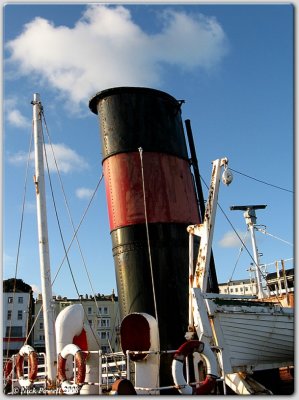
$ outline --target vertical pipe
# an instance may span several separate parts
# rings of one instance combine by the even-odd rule
[[[255,235],[254,226],[251,222],[248,227],[251,234],[252,245],[254,258],[255,263],[255,267],[257,284],[257,294],[259,299],[260,299],[264,298],[264,294],[262,286],[262,280],[261,276],[259,259]]]
[[[39,250],[42,292],[43,316],[44,322],[46,357],[47,373],[49,381],[51,385],[55,384],[56,374],[56,352],[55,335],[54,312],[52,305],[52,288],[49,250],[46,203],[44,175],[43,148],[43,143],[41,117],[42,107],[39,94],[35,93],[33,97],[33,123],[35,150],[35,180],[36,190],[37,212],[38,233],[39,243]]]

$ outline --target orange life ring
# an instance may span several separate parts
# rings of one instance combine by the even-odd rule
[[[81,388],[85,381],[86,369],[85,355],[78,346],[73,344],[68,344],[70,345],[66,345],[58,356],[58,379],[61,383],[61,387],[63,392],[67,394],[78,394]],[[75,383],[73,384],[67,379],[65,370],[66,364],[66,357],[69,355],[73,355],[75,363],[77,369]]]
[[[6,361],[4,369],[4,373],[5,379],[7,384],[11,384],[12,380],[12,375],[11,377],[12,371],[13,363],[11,359],[10,359]]]
[[[137,395],[136,391],[131,381],[127,379],[121,378],[119,379],[117,379],[112,385],[112,386],[111,390],[109,394],[112,395]]]
[[[214,354],[211,349],[206,343],[196,340],[191,340],[182,344],[179,348],[175,353],[174,358],[172,364],[172,374],[175,384],[178,388],[179,392],[184,395],[197,394],[207,394],[211,392],[215,385],[218,376],[217,367],[217,362]],[[198,387],[194,391],[192,387],[187,383],[183,374],[183,368],[184,362],[187,356],[193,353],[193,352],[197,352],[201,354],[206,362],[207,366],[207,374],[206,379],[202,382],[200,382]]]
[[[37,354],[33,348],[29,345],[24,345],[20,350],[16,358],[16,373],[19,383],[22,387],[30,387],[36,379],[38,371],[38,363]],[[24,379],[23,365],[24,357],[28,355],[29,364],[28,379]]]

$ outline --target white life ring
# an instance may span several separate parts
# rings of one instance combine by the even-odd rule
[[[68,344],[63,348],[61,352],[58,356],[58,380],[61,381],[61,388],[64,393],[72,395],[74,394],[78,394],[85,380],[86,368],[85,355],[77,345],[72,344]],[[65,367],[66,365],[66,357],[71,354],[74,358],[77,369],[75,383],[71,383],[66,377]]]
[[[37,354],[33,348],[29,345],[24,345],[19,351],[19,352],[16,359],[16,373],[19,383],[22,387],[27,387],[27,388],[31,387],[33,383],[37,376],[38,369],[38,365]],[[29,365],[28,378],[24,378],[23,366],[24,356],[28,356],[29,361]]]
[[[199,383],[201,384],[196,388],[194,394],[208,394],[214,387],[218,376],[217,367],[217,362],[214,354],[211,349],[207,344],[197,340],[191,340],[182,344],[176,352],[172,364],[172,374],[175,384],[178,388],[179,392],[184,395],[190,395],[194,392],[192,387],[188,385],[184,377],[183,372],[183,367],[185,358],[190,354],[194,352],[200,353],[203,357],[206,363],[207,367],[207,375],[205,381]]]

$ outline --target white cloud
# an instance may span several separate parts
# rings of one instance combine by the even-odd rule
[[[69,173],[73,171],[80,171],[88,168],[88,163],[74,150],[70,148],[63,144],[53,144],[52,146],[55,157],[58,167],[59,171],[65,173]],[[11,164],[18,165],[22,165],[27,162],[28,155],[24,152],[20,152],[9,156],[8,160]],[[44,146],[46,147],[47,158],[50,172],[56,172],[56,167],[51,147],[48,143]],[[30,157],[33,161],[34,158],[34,153],[32,151]],[[44,160],[44,165],[46,169],[46,163]]]
[[[239,248],[243,245],[242,244],[240,240],[234,231],[229,231],[224,234],[221,240],[220,239],[218,243],[221,247],[234,248]],[[238,234],[242,240],[243,242],[246,234],[247,233],[239,231]],[[247,234],[247,239],[245,240],[248,240],[248,236]]]
[[[31,125],[31,120],[24,116],[18,108],[17,106],[18,100],[16,97],[10,97],[4,100],[4,108],[6,112],[6,118],[9,124],[15,127],[19,128],[28,129]]]
[[[76,196],[80,199],[90,199],[94,192],[94,190],[86,188],[78,188],[76,191]]]
[[[198,67],[208,70],[218,64],[227,52],[227,41],[224,31],[215,18],[202,15],[174,11],[160,12],[161,30],[155,34],[148,34],[133,21],[130,11],[123,6],[110,6],[93,4],[88,6],[82,17],[72,28],[64,26],[55,26],[52,22],[39,17],[26,24],[22,33],[6,45],[10,55],[9,61],[14,63],[19,73],[24,75],[39,76],[74,104],[79,105],[99,90],[115,86],[148,86],[158,85],[161,81],[161,74],[168,65],[174,65],[189,70]]]
[[[7,119],[10,124],[16,127],[20,128],[24,128],[26,129],[30,127],[31,125],[31,121],[29,120],[24,116],[22,114],[18,109],[16,109],[8,111],[7,115]]]

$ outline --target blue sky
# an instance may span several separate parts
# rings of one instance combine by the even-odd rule
[[[230,211],[230,205],[267,204],[267,208],[257,212],[258,223],[266,225],[268,233],[293,244],[294,217],[293,198],[294,127],[293,122],[293,7],[288,4],[163,4],[130,5],[76,4],[8,4],[3,9],[3,69],[3,121],[4,127],[3,154],[3,279],[15,276],[22,209],[27,155],[30,143],[33,93],[40,92],[49,132],[56,156],[74,225],[79,223],[102,173],[98,118],[88,110],[88,99],[97,92],[115,86],[146,86],[162,90],[186,102],[182,107],[182,118],[191,120],[201,176],[209,184],[212,159],[228,157],[231,168],[257,179],[287,189],[281,190],[236,173],[230,187],[220,187],[219,203],[236,230],[243,236],[247,230],[242,212]],[[74,242],[69,256],[79,293],[109,293],[116,289],[104,184],[102,182],[78,234],[84,262]],[[40,284],[36,221],[35,191],[33,182],[34,166],[30,164],[17,276],[40,291]],[[248,270],[251,260],[244,250],[236,266],[240,245],[222,212],[218,209],[213,248],[219,282],[249,277]],[[257,232],[261,261],[266,264],[293,257],[293,246]],[[56,274],[64,255],[47,183],[47,202],[52,279]],[[72,228],[64,205],[57,173],[53,171],[51,175],[66,247],[72,238]],[[64,263],[53,286],[53,293],[71,297],[78,297],[67,264]],[[89,285],[84,263],[90,275],[93,289]],[[287,262],[285,267],[293,267],[292,262]],[[208,191],[204,188],[205,199]]]

